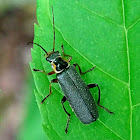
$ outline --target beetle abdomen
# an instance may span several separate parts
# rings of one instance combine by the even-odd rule
[[[99,116],[98,110],[95,102],[90,92],[85,83],[81,78],[79,74],[74,66],[70,66],[69,68],[64,71],[62,72],[64,73],[57,74],[58,81],[61,88],[64,93],[64,94],[71,106],[75,113],[82,123],[86,124],[90,124],[91,122],[96,121]]]

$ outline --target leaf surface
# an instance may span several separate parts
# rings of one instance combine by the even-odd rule
[[[108,0],[109,1],[93,0],[73,0],[69,1],[55,0],[53,2],[48,0],[37,0],[37,15],[38,25],[35,24],[35,35],[34,42],[38,43],[48,51],[52,51],[53,41],[52,13],[51,8],[51,4],[54,10],[56,39],[55,50],[59,50],[61,52],[61,46],[63,42],[65,53],[73,57],[71,64],[75,62],[79,64],[84,72],[85,71],[96,65],[96,69],[82,76],[82,78],[87,84],[92,83],[98,83],[101,90],[101,104],[115,113],[115,115],[111,115],[99,107],[100,116],[97,121],[88,125],[82,124],[72,111],[67,102],[66,105],[67,110],[72,114],[67,135],[64,131],[66,125],[67,117],[61,105],[61,101],[63,94],[57,83],[53,84],[52,91],[53,94],[46,100],[44,104],[40,103],[45,95],[49,94],[49,86],[51,78],[52,80],[56,76],[46,76],[42,73],[37,72],[33,72],[34,79],[37,91],[35,91],[36,97],[43,121],[43,127],[49,139],[78,139],[82,140],[89,139],[118,139],[135,140],[140,137],[140,118],[138,114],[140,113],[140,98],[139,93],[140,85],[139,87],[140,79],[140,64],[139,62],[140,44],[139,40],[140,36],[140,26],[139,17],[140,13],[139,6],[140,6],[139,2],[135,0],[131,1],[130,0],[124,1],[118,0],[114,1]],[[43,56],[44,52],[38,47],[34,45],[34,49],[32,51],[33,62],[31,64],[31,68],[44,70],[49,73],[52,69]],[[98,90],[96,88],[91,90],[96,102],[98,98]]]

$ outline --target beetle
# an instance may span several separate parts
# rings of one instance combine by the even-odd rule
[[[47,52],[43,47],[38,44],[33,42],[28,42],[38,46],[46,53],[45,58],[46,56],[46,61],[47,61],[51,64],[53,71],[47,73],[43,70],[35,69],[32,70],[38,72],[42,72],[46,75],[51,75],[56,73],[56,79],[51,80],[50,86],[50,90],[49,94],[40,102],[42,103],[52,94],[51,89],[52,82],[53,83],[58,83],[64,94],[64,96],[61,101],[63,109],[68,116],[68,118],[65,130],[66,134],[68,132],[68,128],[71,114],[69,113],[68,112],[65,107],[64,104],[64,103],[67,99],[71,107],[79,119],[83,124],[89,124],[97,120],[99,116],[99,113],[97,107],[98,105],[109,113],[111,114],[115,114],[106,108],[101,105],[100,104],[100,90],[99,85],[95,83],[86,85],[84,81],[82,79],[80,75],[81,73],[81,75],[93,70],[95,67],[95,66],[92,68],[84,72],[83,73],[80,67],[77,63],[75,63],[72,65],[70,65],[70,61],[72,60],[72,56],[68,55],[67,56],[64,52],[63,43],[61,47],[62,49],[63,58],[61,55],[59,52],[60,51],[54,51],[55,49],[55,32],[54,17],[53,8],[52,6],[53,22],[53,28],[54,38],[53,45],[53,49],[51,52]],[[89,89],[95,87],[99,88],[98,89],[99,98],[98,98],[97,105],[96,105],[96,104]],[[77,66],[78,67],[80,74],[77,72],[76,67]],[[64,57],[68,57],[70,58],[66,59]]]

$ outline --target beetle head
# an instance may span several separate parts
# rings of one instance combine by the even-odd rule
[[[47,61],[51,63],[52,62],[56,59],[56,58],[61,56],[59,52],[60,51],[55,51],[57,52],[47,52],[49,53],[45,56]]]

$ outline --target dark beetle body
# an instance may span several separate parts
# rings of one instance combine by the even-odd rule
[[[91,122],[96,121],[99,116],[98,110],[95,102],[87,86],[83,80],[82,81],[81,77],[77,71],[75,67],[75,66],[72,65],[66,69],[61,73],[57,74],[57,76],[58,82],[66,98],[70,104],[75,113],[82,123],[86,124],[90,124]]]

